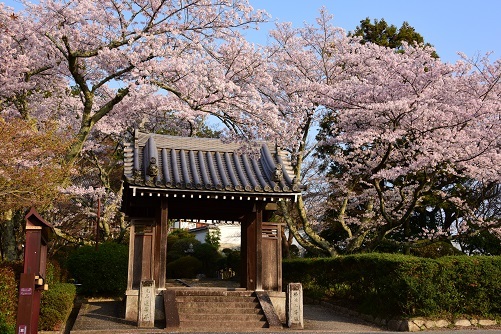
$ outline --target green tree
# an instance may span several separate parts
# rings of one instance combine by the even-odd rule
[[[349,33],[349,36],[358,36],[362,38],[360,42],[364,44],[368,42],[374,43],[383,46],[398,50],[402,50],[402,43],[405,42],[409,44],[417,43],[429,47],[433,46],[429,43],[425,43],[423,36],[416,31],[408,22],[404,21],[399,29],[394,24],[389,25],[384,18],[380,19],[374,19],[372,23],[368,16],[366,19],[360,21],[360,25],[356,27],[354,31]],[[434,57],[438,58],[437,54],[433,52]]]
[[[69,172],[67,165],[63,162],[65,149],[69,146],[69,142],[63,132],[59,130],[55,122],[47,121],[43,124],[36,124],[33,120],[17,119],[5,119],[0,116],[0,154],[1,158],[0,165],[0,259],[15,260],[21,255],[20,249],[24,211],[31,206],[36,206],[38,210],[42,210],[52,205],[55,200],[60,197],[59,188],[64,184]]]
[[[209,229],[205,237],[204,241],[208,244],[215,248],[216,250],[219,249],[220,245],[221,231],[217,228],[215,229]]]

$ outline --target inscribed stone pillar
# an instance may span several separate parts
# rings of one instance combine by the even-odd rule
[[[154,327],[155,303],[155,280],[145,280],[141,282],[139,294],[139,302],[138,323],[138,327],[143,328],[150,328]]]
[[[287,287],[286,302],[287,327],[291,328],[300,329],[304,329],[303,308],[303,292],[301,283],[289,283]]]

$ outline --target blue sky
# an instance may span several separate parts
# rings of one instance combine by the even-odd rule
[[[501,58],[501,0],[347,0],[249,0],[254,8],[264,9],[272,16],[272,20],[277,20],[281,22],[292,22],[296,26],[302,26],[304,22],[314,23],[320,8],[325,7],[334,17],[333,24],[349,31],[353,31],[360,22],[368,16],[371,20],[384,18],[388,24],[395,24],[398,28],[405,21],[415,28],[424,38],[426,42],[434,45],[441,59],[446,62],[454,62],[459,59],[456,52],[461,51],[469,56],[473,56],[479,53],[484,54],[489,51],[494,51],[492,59]],[[272,28],[274,24],[268,24],[263,26],[258,34],[253,33],[249,38],[258,43],[266,43],[267,31]]]
[[[324,6],[334,17],[334,25],[341,27],[348,31],[354,30],[361,20],[368,17],[372,20],[384,18],[389,24],[393,24],[398,27],[405,21],[415,28],[424,38],[428,42],[434,45],[442,60],[446,62],[454,62],[459,58],[456,52],[460,51],[470,56],[493,51],[492,59],[501,58],[501,0],[350,0],[249,0],[254,8],[264,9],[272,15],[272,20],[277,20],[281,22],[292,22],[296,26],[302,26],[304,22],[313,23],[318,14],[318,10]],[[267,33],[275,24],[270,23],[261,26],[260,31],[249,34],[248,39],[256,43],[265,44],[267,40]],[[6,5],[20,8],[20,0],[5,0]]]

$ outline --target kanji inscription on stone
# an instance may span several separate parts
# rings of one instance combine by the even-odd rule
[[[149,328],[154,327],[155,300],[155,284],[154,280],[146,280],[141,282],[140,288],[139,299],[138,325],[138,327],[142,327]]]
[[[289,283],[287,287],[287,320],[287,324],[289,328],[297,328],[304,329],[303,310],[303,294],[302,287],[301,283]]]

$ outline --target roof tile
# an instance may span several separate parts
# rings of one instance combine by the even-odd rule
[[[124,165],[124,176],[127,183],[131,186],[137,186],[162,189],[202,191],[211,191],[225,193],[276,193],[293,195],[300,192],[300,188],[293,175],[290,161],[285,151],[279,150],[269,143],[263,142],[257,142],[261,147],[258,159],[243,152],[239,143],[226,143],[219,139],[180,137],[136,132],[134,142],[125,144]]]

